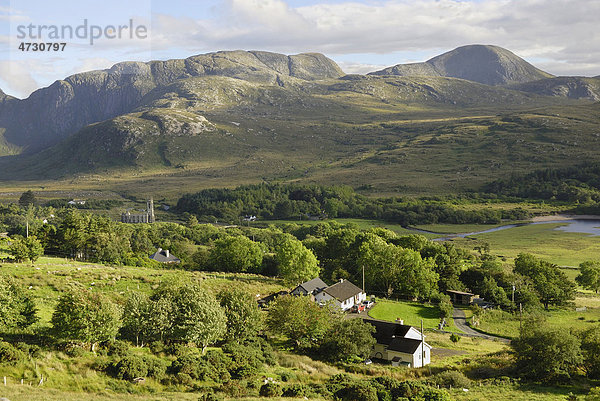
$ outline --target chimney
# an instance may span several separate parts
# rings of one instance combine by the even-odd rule
[[[169,257],[169,250],[165,250],[165,253],[166,257]]]
[[[162,248],[159,247],[157,250],[157,254],[158,252],[159,254],[162,252]]]
[[[344,279],[342,278],[338,281],[341,283],[345,282],[344,281]]]

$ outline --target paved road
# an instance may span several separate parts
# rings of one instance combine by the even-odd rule
[[[484,334],[473,329],[467,325],[465,313],[462,309],[454,308],[453,313],[453,319],[456,327],[464,333],[470,336],[484,338],[490,340],[497,340],[506,343],[510,343],[510,340],[503,338]]]

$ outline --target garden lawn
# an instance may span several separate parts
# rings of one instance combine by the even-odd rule
[[[375,319],[389,321],[396,321],[398,318],[403,320],[405,325],[410,325],[420,329],[422,319],[424,329],[437,329],[440,321],[440,314],[439,310],[436,306],[412,302],[406,302],[394,301],[382,299],[377,301],[376,303],[368,313],[369,316]],[[450,320],[450,325],[446,330],[459,332],[459,331]]]

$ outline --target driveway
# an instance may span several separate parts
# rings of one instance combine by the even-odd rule
[[[467,335],[473,337],[478,337],[490,340],[496,340],[505,343],[510,343],[509,339],[484,334],[473,329],[468,325],[467,325],[465,313],[462,309],[454,308],[453,313],[453,319],[455,324],[457,328]]]

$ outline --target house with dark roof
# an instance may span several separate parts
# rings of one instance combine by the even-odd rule
[[[299,285],[291,291],[291,295],[313,295],[316,293],[320,292],[329,286],[318,277],[313,279]]]
[[[374,346],[371,353],[371,357],[386,360],[391,362],[393,366],[422,367],[430,363],[431,353],[431,346],[424,341],[425,336],[418,330],[412,326],[405,325],[397,323],[377,320],[363,319],[363,321],[374,326],[376,331],[372,334],[377,342]]]
[[[162,248],[158,248],[157,250],[158,251],[153,254],[149,256],[149,259],[159,262],[167,264],[177,264],[181,262],[181,260],[173,255],[174,254],[171,254],[169,250],[163,250]]]
[[[332,302],[343,310],[349,310],[352,306],[360,304],[366,300],[366,294],[358,287],[349,281],[341,279],[339,283],[329,286],[314,294],[315,301],[321,304],[325,304],[329,302]]]

